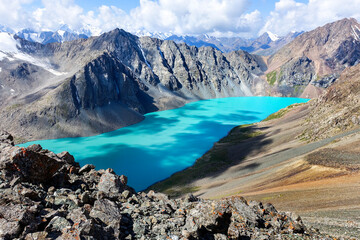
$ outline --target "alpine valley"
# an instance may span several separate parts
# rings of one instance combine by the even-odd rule
[[[187,102],[218,97],[261,95],[303,97],[317,97],[337,79],[342,70],[357,63],[359,38],[359,25],[355,19],[345,19],[302,34],[273,55],[266,57],[250,54],[241,50],[225,53],[210,47],[197,47],[171,41],[145,37],[138,37],[119,29],[94,37],[59,43],[42,44],[28,41],[12,34],[1,32],[0,91],[1,104],[0,109],[1,127],[13,133],[22,141],[40,139],[92,135],[113,130],[141,121],[143,114],[154,111],[175,108],[183,105]]]
[[[8,31],[0,31],[0,128],[7,132],[0,132],[0,221],[0,238],[9,239],[71,239],[80,236],[90,239],[102,237],[109,239],[165,238],[178,239],[334,239],[330,236],[356,239],[360,234],[360,157],[360,87],[360,24],[353,18],[346,18],[306,32],[293,33],[281,38],[269,32],[254,40],[231,38],[167,36],[167,40],[145,36],[140,37],[119,29],[91,37],[65,29],[55,32],[36,33],[29,29],[15,34]],[[80,167],[69,153],[53,153],[36,145],[20,148],[13,145],[33,140],[98,135],[143,121],[145,113],[177,108],[187,103],[205,99],[244,96],[269,96],[310,98],[310,102],[288,106],[259,123],[235,127],[192,166],[150,186],[146,193],[137,193],[127,185],[127,177],[116,175],[112,169],[95,171],[93,164]],[[192,193],[185,198],[173,200],[152,190],[178,197]],[[279,211],[292,211],[304,216],[303,220],[295,214],[286,214]],[[222,200],[200,200],[199,196],[205,198]],[[309,226],[321,229],[322,234]],[[272,202],[264,205],[256,201]],[[255,201],[247,201],[238,195]]]

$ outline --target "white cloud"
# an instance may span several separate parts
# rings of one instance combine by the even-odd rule
[[[50,29],[48,30],[58,29],[61,25],[66,24],[75,28],[80,28],[82,24],[80,20],[83,14],[83,10],[79,5],[74,4],[74,0],[42,0],[44,7],[36,9],[33,13],[33,17],[35,21],[36,27],[40,29]]]
[[[271,12],[264,26],[260,31],[260,33],[267,31],[273,32],[279,35],[284,35],[291,31],[311,30],[319,26],[347,17],[352,17],[358,19],[360,18],[360,0],[325,0],[327,1],[319,0],[311,0],[306,4],[297,2],[294,0],[281,0],[275,3],[275,10]]]
[[[104,32],[112,30],[116,28],[130,29],[131,23],[130,17],[121,9],[114,6],[107,6],[103,5],[98,8],[98,12],[96,14],[92,11],[88,12],[86,15],[82,15],[80,18],[82,24],[82,28],[90,29],[94,35],[98,35]]]
[[[236,33],[253,32],[258,29],[261,16],[259,12],[255,11],[249,14],[245,14],[250,1],[246,0],[192,0],[190,4],[182,0],[161,0],[157,1],[145,0],[140,0],[140,6],[131,12],[131,17],[137,23],[137,27],[142,27],[149,31],[153,31],[172,32],[178,34],[198,34],[216,32],[221,32],[225,33],[229,32]]]
[[[29,24],[28,19],[28,14],[24,11],[22,7],[24,4],[28,4],[32,2],[34,0],[0,0],[0,24],[8,27],[15,28],[23,27],[28,25]]]
[[[0,0],[0,24],[19,30],[20,28],[31,27],[37,30],[57,30],[61,25],[66,24],[73,29],[89,29],[93,34],[98,35],[105,31],[109,31],[117,27],[133,32],[140,30],[152,32],[170,32],[181,35],[186,34],[190,35],[195,34],[209,33],[216,36],[239,36],[252,37],[267,30],[282,36],[291,31],[311,30],[321,25],[347,17],[353,17],[360,20],[360,0],[311,0],[307,3],[301,3],[296,0],[278,0],[268,18],[264,21],[260,12],[256,10],[250,12],[246,9],[251,5],[251,0],[192,0],[190,5],[189,1],[179,0],[140,0],[140,6],[134,9],[128,14],[121,9],[114,6],[101,6],[94,11],[84,12],[83,8],[76,4],[74,0],[42,0],[42,7],[30,12],[26,11],[28,5],[35,0]]]
[[[260,29],[262,21],[260,12],[256,10],[248,14],[247,9],[251,2],[250,0],[192,0],[190,5],[189,1],[177,0],[140,0],[140,6],[134,9],[128,14],[121,9],[114,6],[101,6],[95,11],[86,12],[72,0],[42,0],[42,7],[35,10],[31,13],[24,11],[24,5],[34,0],[0,0],[0,24],[19,29],[21,27],[29,27],[39,30],[57,30],[61,25],[65,24],[74,30],[83,28],[90,29],[93,33],[97,35],[103,32],[112,30],[117,27],[133,32],[140,30],[154,32],[171,32],[177,34],[195,34],[210,33],[234,35],[243,34],[252,35]]]

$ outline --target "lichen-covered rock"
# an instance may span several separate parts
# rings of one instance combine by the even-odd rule
[[[67,163],[61,160],[62,159],[52,157],[50,152],[44,151],[36,145],[34,147],[33,145],[26,148],[13,147],[9,153],[11,154],[4,155],[5,157],[1,158],[0,165],[0,170],[2,173],[2,177],[8,180],[12,180],[18,177],[23,181],[37,183],[43,183],[50,180],[59,169]]]
[[[136,193],[133,189],[126,185],[127,181],[126,177],[116,175],[111,169],[96,171],[94,166],[88,165],[80,170],[79,166],[68,153],[55,154],[43,149],[38,145],[33,145],[25,149],[13,146],[9,136],[0,132],[0,136],[6,136],[0,142],[2,149],[0,155],[1,162],[0,203],[0,239],[144,239],[288,239],[331,239],[305,227],[299,216],[291,213],[287,214],[279,212],[270,204],[262,204],[254,201],[248,202],[240,197],[235,197],[218,200],[206,200],[190,195],[181,199],[171,199],[164,194],[152,191]],[[48,173],[41,177],[36,173],[34,168],[42,164],[42,169],[49,169]],[[17,168],[10,168],[11,163],[16,163]]]

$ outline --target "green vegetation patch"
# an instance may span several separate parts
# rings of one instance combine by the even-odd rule
[[[294,94],[297,95],[300,93],[301,93],[301,91],[303,87],[302,85],[295,85],[294,88]]]
[[[272,114],[267,117],[266,119],[262,120],[263,121],[269,121],[275,119],[281,118],[282,117],[288,112],[295,107],[305,104],[303,103],[295,103],[297,104],[293,104],[285,108],[279,110],[279,111]]]
[[[213,175],[230,167],[233,163],[228,153],[229,147],[244,140],[261,135],[262,132],[254,130],[252,125],[242,125],[232,129],[228,135],[220,140],[219,142],[214,144],[212,148],[195,162],[193,166],[187,168],[182,171],[175,173],[170,177],[153,185],[148,188],[156,191],[165,193],[172,197],[178,197],[187,193],[198,191],[199,187],[192,187],[190,183],[202,178]]]
[[[247,139],[262,135],[263,133],[260,131],[254,131],[251,126],[253,125],[251,124],[249,125],[241,125],[234,128],[229,132],[229,134],[220,140],[219,143],[237,143]]]
[[[15,144],[19,144],[27,142],[28,140],[24,138],[20,137],[14,137],[13,139]]]
[[[7,107],[7,110],[13,110],[18,108],[22,106],[22,104],[14,104],[12,105]]]
[[[267,74],[266,73],[267,81],[272,87],[274,85],[277,79],[277,72],[275,71],[273,71],[271,72]]]

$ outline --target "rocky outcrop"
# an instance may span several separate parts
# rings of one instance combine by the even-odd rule
[[[317,99],[311,102],[310,103],[311,110],[305,123],[306,128],[300,137],[301,138],[306,140],[313,141],[330,137],[350,129],[356,128],[360,127],[360,67],[358,64],[357,66],[352,67],[345,70],[335,84],[328,88],[328,90]]]
[[[264,204],[253,201],[249,202],[239,196],[220,200],[205,200],[192,196],[180,199],[169,199],[166,195],[152,191],[136,193],[131,187],[127,186],[127,178],[123,176],[118,176],[110,169],[97,171],[93,165],[86,165],[81,168],[71,155],[66,152],[55,154],[36,145],[25,148],[14,147],[11,135],[5,132],[0,132],[0,239],[130,239],[284,239],[330,239],[305,227],[300,217],[294,214],[286,214],[278,211],[270,204]]]
[[[285,96],[294,97],[299,97],[302,93],[304,89],[312,80],[316,78],[315,66],[313,61],[305,56],[299,58],[293,59],[281,66],[280,69],[267,74],[267,80],[272,87],[273,85],[273,91],[280,93]],[[317,86],[321,87],[325,85],[324,80],[318,82]]]

